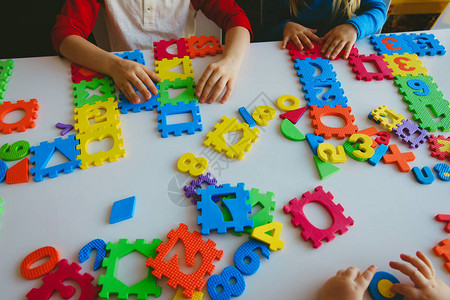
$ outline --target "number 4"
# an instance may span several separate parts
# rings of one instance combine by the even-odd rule
[[[268,244],[271,251],[275,251],[280,250],[284,248],[284,241],[281,240],[280,237],[283,225],[279,222],[272,222],[255,228],[254,228],[251,234],[251,237],[267,244]],[[267,234],[267,232],[271,232],[271,234]]]

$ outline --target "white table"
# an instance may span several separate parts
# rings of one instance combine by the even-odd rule
[[[377,167],[348,158],[347,162],[339,165],[341,172],[325,180],[320,180],[307,142],[292,142],[282,136],[279,129],[281,121],[277,116],[266,127],[262,127],[259,139],[241,161],[230,160],[223,155],[208,155],[211,171],[221,183],[245,183],[247,187],[274,192],[277,205],[273,219],[283,223],[282,239],[286,242],[284,249],[271,254],[270,260],[263,259],[259,270],[255,275],[245,277],[247,287],[242,299],[275,299],[279,298],[311,300],[316,299],[321,285],[339,269],[353,265],[363,269],[374,263],[381,270],[391,272],[403,282],[409,280],[388,266],[389,260],[397,260],[402,252],[413,254],[418,249],[429,255],[437,270],[437,276],[450,283],[450,278],[443,265],[445,261],[432,253],[432,247],[449,236],[443,230],[444,224],[433,220],[437,213],[450,213],[449,197],[450,183],[436,179],[432,185],[419,185],[410,173],[401,173],[396,166],[379,163]],[[78,251],[91,240],[99,238],[117,243],[119,238],[151,240],[158,237],[165,243],[167,233],[181,222],[188,224],[190,231],[201,229],[196,223],[198,211],[182,193],[182,187],[190,178],[176,169],[176,162],[183,153],[190,152],[199,155],[205,151],[203,144],[206,135],[223,115],[240,118],[237,109],[245,105],[251,113],[257,105],[268,104],[276,107],[275,101],[280,95],[293,94],[300,98],[303,107],[306,103],[288,53],[279,49],[280,43],[261,43],[251,45],[241,69],[235,91],[227,104],[200,105],[204,132],[162,139],[157,129],[157,111],[120,115],[127,156],[116,162],[60,175],[56,178],[16,185],[0,184],[0,196],[3,200],[4,213],[0,217],[0,288],[2,299],[23,299],[29,290],[42,284],[41,280],[24,280],[20,274],[20,264],[26,255],[38,248],[49,245],[58,249],[61,258],[77,261]],[[73,123],[73,102],[69,61],[56,57],[15,59],[15,67],[4,99],[14,101],[37,98],[40,105],[36,127],[25,132],[0,136],[0,145],[24,139],[35,145],[59,137],[56,122]],[[353,218],[355,223],[347,233],[316,249],[300,237],[301,229],[292,227],[290,215],[283,214],[282,208],[291,199],[313,189],[320,184],[334,195],[334,201],[345,208],[344,214]],[[346,60],[332,61],[360,129],[376,125],[366,117],[371,110],[384,104],[410,118],[411,114],[392,81],[357,81]],[[249,238],[213,233],[203,238],[211,238],[224,253],[213,274],[219,274],[227,266],[233,265],[234,251]],[[450,95],[448,76],[450,59],[448,55],[420,58],[445,96]],[[144,257],[133,254],[119,262],[118,277],[129,283],[141,280],[145,274]],[[112,202],[134,195],[137,199],[134,219],[111,225],[108,221]],[[330,221],[321,206],[312,204],[305,211],[314,224],[325,229]],[[411,166],[433,166],[440,162],[429,155],[427,144],[412,152],[417,156]],[[193,58],[193,65],[197,81],[208,63],[215,61],[217,57]],[[312,132],[310,117],[305,114],[296,126],[304,133]],[[161,299],[172,299],[174,292],[164,279],[158,281],[163,290]],[[432,32],[450,50],[450,30]],[[367,38],[356,43],[360,53],[375,53]],[[97,279],[105,270],[94,272],[92,259],[82,265],[84,269]],[[398,145],[402,152],[411,151],[394,136],[391,142]],[[152,52],[145,51],[147,66],[153,66]],[[343,144],[343,140],[331,139],[332,144]]]

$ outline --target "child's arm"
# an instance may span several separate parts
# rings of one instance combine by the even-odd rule
[[[377,270],[376,266],[371,266],[361,274],[359,269],[352,267],[345,270],[341,270],[337,272],[337,275],[329,279],[324,285],[320,294],[320,300],[362,300],[364,294]]]
[[[392,291],[400,294],[412,300],[439,300],[450,299],[450,287],[440,280],[435,277],[435,271],[431,263],[427,257],[418,250],[415,257],[409,255],[403,254],[400,256],[402,260],[408,263],[408,264],[397,262],[390,262],[391,267],[398,270],[409,277],[414,284],[414,286],[406,284],[394,284],[391,288]]]
[[[208,66],[199,80],[197,86],[196,96],[198,97],[200,102],[213,103],[226,87],[226,91],[220,101],[221,103],[225,103],[229,98],[233,90],[236,78],[250,42],[250,34],[247,28],[237,26],[231,28],[226,32],[225,39],[225,48],[222,56],[220,60]]]
[[[159,77],[152,71],[145,66],[133,61],[123,59],[94,45],[80,36],[76,35],[70,35],[63,40],[60,46],[59,51],[63,56],[78,64],[101,73],[111,76],[118,87],[128,100],[134,103],[139,103],[140,99],[133,87],[134,85],[138,90],[146,99],[150,99],[151,95],[150,92],[155,95],[159,92],[152,81],[160,81]]]

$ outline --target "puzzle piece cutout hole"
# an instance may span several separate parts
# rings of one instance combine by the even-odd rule
[[[148,258],[142,254],[137,251],[134,251],[129,254],[119,259],[117,263],[116,278],[128,286],[131,286],[141,281],[148,276],[149,269],[146,267],[145,263]]]
[[[101,83],[96,89],[92,89],[88,87],[86,87],[85,91],[89,93],[89,97],[86,98],[86,102],[90,100],[93,96],[96,96],[103,97],[104,95],[100,90],[103,86]]]
[[[186,248],[182,240],[178,239],[175,244],[163,259],[165,262],[169,263],[176,253],[178,257],[178,262],[177,264],[181,272],[188,275],[195,273],[201,266],[203,262],[203,258],[200,252],[196,252],[194,256],[194,261],[195,261],[193,266],[189,266],[186,262]]]
[[[249,220],[250,219],[252,218],[257,214],[263,209],[263,207],[259,201],[257,204],[252,207],[252,211],[251,214],[248,215]]]
[[[99,115],[93,116],[93,117],[88,119],[90,125],[94,125],[102,122],[103,121],[107,121],[103,118],[104,119],[99,119],[101,120],[100,122],[95,120],[96,118],[100,118],[106,114],[107,110],[103,108],[99,108],[95,110],[95,112],[99,112]]]
[[[169,88],[168,90],[168,94],[170,99],[173,99],[177,97],[188,89],[185,87],[181,88]]]
[[[315,77],[316,77],[320,76],[323,72],[319,64],[317,64],[313,62],[310,65],[314,67],[315,71],[313,75]]]
[[[13,124],[18,122],[22,120],[25,116],[25,110],[20,109],[16,109],[6,114],[2,119],[3,123],[8,124]]]
[[[45,256],[38,260],[32,263],[28,268],[29,269],[33,269],[42,265],[44,265],[50,260],[51,256],[47,255],[48,256]]]
[[[230,147],[238,143],[243,137],[243,130],[239,130],[237,131],[236,131],[225,133],[223,135],[227,146]]]
[[[66,163],[70,161],[64,154],[57,149],[55,149],[55,150],[51,156],[49,161],[48,162],[43,168],[48,168]]]
[[[377,64],[373,61],[364,61],[363,64],[365,68],[368,73],[382,73],[382,71]]]
[[[322,86],[314,88],[315,90],[319,90],[321,91],[317,94],[317,98],[320,99],[325,99],[324,95],[330,91],[332,86],[331,87],[331,83],[330,85]],[[336,96],[335,95],[331,95],[326,101],[331,101],[335,100]]]
[[[182,62],[177,65],[167,70],[168,71],[179,74],[185,74],[183,67],[183,63]]]
[[[421,135],[421,132],[418,130],[416,130],[412,133],[411,134],[409,128],[403,128],[402,132],[408,137],[408,140],[414,140],[418,139]]]
[[[430,104],[425,106],[434,122],[437,123],[439,123],[443,120],[441,119],[445,116],[438,115],[440,116],[437,116],[436,112],[432,104]]]
[[[190,113],[184,113],[167,115],[166,117],[166,121],[167,125],[180,124],[184,123],[188,123],[193,122],[193,118],[192,113],[188,112]]]
[[[172,55],[178,55],[178,47],[177,43],[174,43],[172,44],[166,48],[166,52]]]
[[[320,118],[320,120],[325,126],[333,128],[341,128],[345,126],[346,124],[345,120],[338,116],[332,115],[325,115]]]
[[[86,148],[89,155],[92,155],[97,153],[101,151],[105,151],[106,152],[113,148],[114,146],[114,140],[111,136],[107,136],[102,139],[103,140],[97,141],[99,140],[94,140],[89,143]]]
[[[333,225],[333,221],[330,214],[325,208],[324,206],[318,203],[314,202],[310,202],[304,206],[303,212],[310,223],[316,228],[324,230],[329,228]]]
[[[198,41],[194,43],[194,47],[198,49],[206,48],[210,47],[208,48],[214,48],[214,45],[212,41],[211,41],[204,43],[203,43],[199,45],[199,42]]]

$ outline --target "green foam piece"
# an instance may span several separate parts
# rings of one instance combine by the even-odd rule
[[[6,84],[9,80],[9,75],[10,77],[12,73],[11,71],[14,67],[14,62],[12,59],[8,59],[3,61],[1,59],[0,62],[0,85],[3,80]]]
[[[146,243],[144,239],[137,239],[135,243],[129,243],[127,239],[120,239],[118,243],[107,243],[106,250],[110,250],[109,257],[103,259],[102,267],[106,268],[105,275],[100,275],[98,284],[102,286],[102,289],[98,296],[101,298],[108,299],[111,294],[117,294],[117,299],[128,299],[130,295],[136,295],[136,299],[143,300],[148,299],[148,295],[153,295],[158,298],[161,294],[161,287],[157,286],[155,277],[152,274],[152,269],[148,268],[147,277],[132,286],[126,286],[123,282],[116,278],[116,271],[119,259],[135,251],[139,252],[147,258],[156,256],[156,249],[161,242],[161,239],[153,239],[153,243]]]
[[[5,143],[0,149],[0,159],[4,160],[5,161],[12,161],[19,160],[23,158],[29,154],[30,150],[30,146],[29,142],[22,140],[14,143],[10,145],[9,143]]]
[[[280,129],[283,136],[290,140],[295,141],[302,141],[306,139],[305,135],[291,122],[287,119],[284,119],[281,124]]]
[[[362,143],[357,143],[353,144],[351,143],[347,140],[348,141],[345,141],[343,146],[346,153],[348,155],[355,160],[363,162],[364,161],[366,161],[370,158],[359,158],[353,155],[353,151],[358,150],[359,150],[359,145]]]
[[[3,211],[3,207],[1,205],[3,202],[2,198],[1,200],[0,198],[0,216],[1,216]]]
[[[314,155],[314,161],[316,165],[319,175],[322,180],[327,178],[335,174],[340,171],[340,168],[339,168],[328,162],[325,162],[320,159],[317,155]]]
[[[157,100],[160,104],[160,106],[164,106],[169,103],[173,105],[176,105],[180,103],[188,104],[192,101],[199,102],[195,94],[195,82],[192,77],[187,77],[189,78],[183,79],[179,78],[173,81],[167,80],[162,81],[157,84],[160,96]],[[186,89],[174,98],[169,98],[169,89]]]
[[[105,77],[100,79],[96,78],[90,81],[80,81],[82,82],[73,84],[72,86],[74,90],[73,94],[74,98],[74,105],[77,107],[81,107],[86,104],[92,105],[99,101],[106,102],[108,98],[112,98],[116,99],[114,83],[109,77]],[[99,91],[102,95],[90,94],[87,90],[95,90],[100,87]]]

